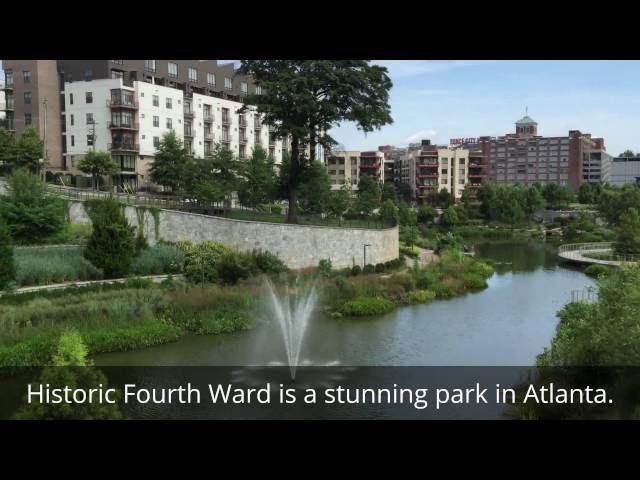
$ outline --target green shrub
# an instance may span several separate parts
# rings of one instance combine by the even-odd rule
[[[374,265],[368,264],[364,266],[363,271],[364,274],[370,274],[375,273],[375,269]]]
[[[432,284],[432,290],[435,294],[437,298],[450,298],[456,295],[456,293],[453,288],[445,284]]]
[[[263,273],[275,273],[273,274],[288,272],[288,266],[276,255],[268,251],[254,250],[252,253],[252,260],[258,269]]]
[[[384,298],[374,297],[358,297],[344,303],[340,309],[340,313],[346,316],[367,316],[378,315],[390,312],[394,309],[394,305],[392,301]]]
[[[381,273],[385,272],[386,268],[384,263],[377,263],[375,266],[375,272],[377,273]]]
[[[92,225],[88,224],[77,224],[67,223],[60,232],[47,239],[47,244],[67,244],[71,245],[86,244],[92,233]]]
[[[258,268],[253,261],[251,254],[240,252],[231,251],[223,255],[217,266],[217,274],[219,279],[223,284],[234,285],[240,281],[246,279],[259,272]]]
[[[42,285],[75,281],[103,279],[103,272],[88,261],[83,255],[83,247],[72,247],[17,248],[15,252],[16,281],[19,286]]]
[[[160,243],[152,247],[143,250],[133,262],[131,272],[137,275],[172,274],[180,273],[183,271],[185,262],[185,255],[184,251],[175,245]]]
[[[406,293],[416,288],[416,282],[413,275],[406,273],[396,273],[392,275],[390,279],[390,283],[396,285],[401,286]]]
[[[114,278],[123,277],[128,274],[135,255],[135,227],[130,226],[124,214],[121,204],[115,198],[111,198],[99,201],[90,212],[93,224],[93,230],[85,251],[85,258],[97,267],[103,269],[106,278]]]
[[[320,276],[327,277],[331,275],[332,271],[332,263],[330,259],[321,259],[319,262],[317,271]]]
[[[270,211],[271,213],[280,215],[282,212],[283,207],[280,205],[275,204],[270,206]]]
[[[13,242],[23,244],[43,243],[50,237],[61,232],[67,221],[67,205],[64,200],[49,193],[46,184],[36,176],[25,170],[17,170],[8,178],[7,187],[7,194],[0,197],[0,215],[6,222]]]
[[[405,303],[410,304],[415,304],[426,303],[432,300],[436,297],[436,293],[430,290],[413,290],[408,293],[405,297]]]
[[[604,265],[597,264],[593,264],[584,269],[584,273],[591,277],[597,278],[601,276],[607,276],[612,272],[612,268],[608,266]]]
[[[4,222],[0,218],[0,290],[6,289],[15,277],[15,273],[14,250],[11,241],[8,228]]]
[[[211,241],[206,241],[199,244],[195,244],[191,242],[182,242],[178,245],[184,252],[186,257],[185,260],[184,272],[187,279],[193,282],[214,282],[218,280],[218,265],[224,255],[232,251],[223,244]]]
[[[362,268],[358,265],[354,265],[351,269],[351,274],[354,276],[360,275],[362,272]]]
[[[485,277],[477,273],[471,272],[467,272],[463,274],[463,279],[465,287],[471,289],[481,289],[486,287],[487,285]]]

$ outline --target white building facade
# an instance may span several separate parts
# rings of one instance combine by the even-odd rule
[[[212,151],[216,144],[222,144],[243,160],[248,158],[258,144],[272,155],[277,165],[281,163],[283,151],[282,142],[271,137],[268,126],[264,125],[254,108],[249,107],[244,113],[239,113],[244,104],[225,99],[195,93],[190,97],[185,96],[183,90],[144,82],[134,82],[132,87],[125,86],[121,78],[79,82],[68,82],[64,84],[65,107],[65,160],[66,170],[78,175],[77,162],[90,150],[109,151],[120,168],[120,172],[114,176],[114,184],[121,186],[128,185],[133,188],[149,188],[154,187],[149,177],[149,171],[162,136],[172,130],[183,141],[187,151],[197,158],[202,158]]]

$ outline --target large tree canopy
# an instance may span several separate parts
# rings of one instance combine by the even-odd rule
[[[370,65],[367,60],[244,60],[239,71],[252,76],[256,84],[262,88],[262,95],[250,95],[247,99],[247,104],[255,105],[277,137],[291,140],[291,158],[287,185],[289,205],[289,222],[297,223],[298,188],[303,178],[304,166],[312,163],[315,159],[315,146],[320,144],[327,148],[336,143],[328,134],[329,130],[344,121],[351,121],[364,132],[370,132],[392,122],[389,103],[389,94],[392,84],[385,67]],[[309,156],[300,155],[300,149],[309,146]]]

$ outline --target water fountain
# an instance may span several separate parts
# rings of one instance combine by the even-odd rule
[[[295,379],[296,370],[300,361],[300,354],[306,330],[317,301],[315,286],[301,285],[299,278],[291,288],[287,282],[281,292],[277,292],[271,281],[267,279],[266,284],[271,311],[271,315],[276,318],[282,335],[292,380]]]

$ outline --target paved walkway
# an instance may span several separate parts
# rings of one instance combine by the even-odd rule
[[[111,279],[88,281],[67,282],[63,283],[38,286],[23,287],[16,289],[13,293],[19,294],[24,293],[30,293],[39,291],[63,289],[75,286],[79,287],[99,284],[122,283],[126,282],[127,280],[131,280],[131,278],[121,278],[117,279]],[[171,275],[151,275],[153,276],[134,277],[132,278],[148,279],[156,283],[160,283],[169,277]],[[180,274],[171,276],[175,279],[180,279],[184,276]],[[3,294],[0,291],[0,296]]]
[[[635,255],[613,255],[613,242],[596,242],[592,243],[568,244],[559,246],[558,255],[562,258],[569,261],[586,264],[596,264],[614,266],[619,266],[625,263],[639,263],[640,257]],[[603,254],[608,256],[608,259],[591,258],[595,255],[597,256]]]

